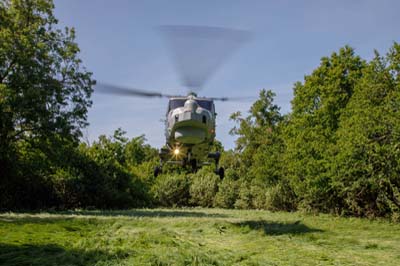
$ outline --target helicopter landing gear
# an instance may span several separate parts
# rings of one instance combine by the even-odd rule
[[[224,177],[224,173],[225,171],[223,167],[220,167],[216,170],[216,174],[219,175],[220,179],[222,180]]]
[[[154,168],[153,174],[155,178],[156,177],[162,173],[163,160],[168,152],[168,149],[162,148],[159,153],[160,160],[160,164]]]
[[[156,166],[154,169],[154,177],[157,177],[160,173],[161,175],[162,170],[161,166]]]
[[[187,155],[186,163],[183,163],[189,166],[192,172],[192,173],[196,173],[198,169],[198,165],[197,160],[193,158],[192,160],[192,153],[191,149],[189,149]]]
[[[215,161],[216,168],[215,171],[216,174],[219,175],[220,179],[222,180],[224,177],[224,172],[225,172],[223,167],[218,167],[219,165],[220,156],[221,156],[220,152],[217,152],[213,153],[209,153],[208,157],[214,159]]]
[[[197,172],[198,168],[197,166],[197,162],[196,159],[192,159],[190,162],[190,165],[192,173],[193,173]]]

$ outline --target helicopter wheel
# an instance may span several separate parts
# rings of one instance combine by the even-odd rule
[[[157,177],[160,173],[161,175],[162,170],[160,166],[156,166],[154,169],[154,177]]]
[[[219,167],[218,169],[219,161],[221,156],[220,152],[216,152],[212,154],[209,154],[209,158],[210,157],[215,159],[215,166],[216,168],[215,173],[220,176],[221,181],[224,177],[224,169],[223,167]]]
[[[221,180],[224,178],[225,171],[223,167],[220,167],[215,171],[218,176],[219,176]]]
[[[197,161],[194,159],[193,158],[190,162],[191,169],[194,174],[196,172],[198,168],[197,165]]]

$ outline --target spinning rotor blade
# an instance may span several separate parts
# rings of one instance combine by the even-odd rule
[[[253,97],[249,96],[250,97],[211,97],[209,98],[215,101],[223,101],[221,102],[230,101],[248,101],[253,100],[257,97]]]
[[[174,95],[170,95],[164,94],[157,92],[141,90],[133,88],[127,88],[108,84],[100,83],[99,83],[95,85],[95,91],[103,93],[121,95],[129,96],[144,97],[151,97],[166,98],[175,97]]]
[[[243,44],[250,39],[250,33],[246,31],[215,27],[199,26],[169,25],[171,26],[161,26],[160,30],[165,37],[171,49],[174,60],[183,85],[191,90],[198,91],[205,83],[229,57]]]

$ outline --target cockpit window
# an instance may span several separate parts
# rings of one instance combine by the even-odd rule
[[[181,107],[183,107],[186,100],[187,99],[171,99],[169,102],[169,110],[175,109]]]
[[[181,107],[183,107],[187,99],[171,99],[169,102],[169,109],[168,111]],[[200,100],[196,99],[196,101],[200,107],[201,107],[207,110],[212,111],[212,108],[213,102],[209,100]]]
[[[196,100],[200,107],[201,107],[207,110],[211,111],[212,109],[212,101],[206,100]]]

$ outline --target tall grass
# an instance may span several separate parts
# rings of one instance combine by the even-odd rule
[[[299,213],[273,213],[264,211],[201,209],[143,209],[124,211],[75,211],[59,213],[0,213],[0,265],[230,265],[400,265],[400,225],[381,220],[371,220],[351,218],[342,218],[325,215],[312,216]]]

